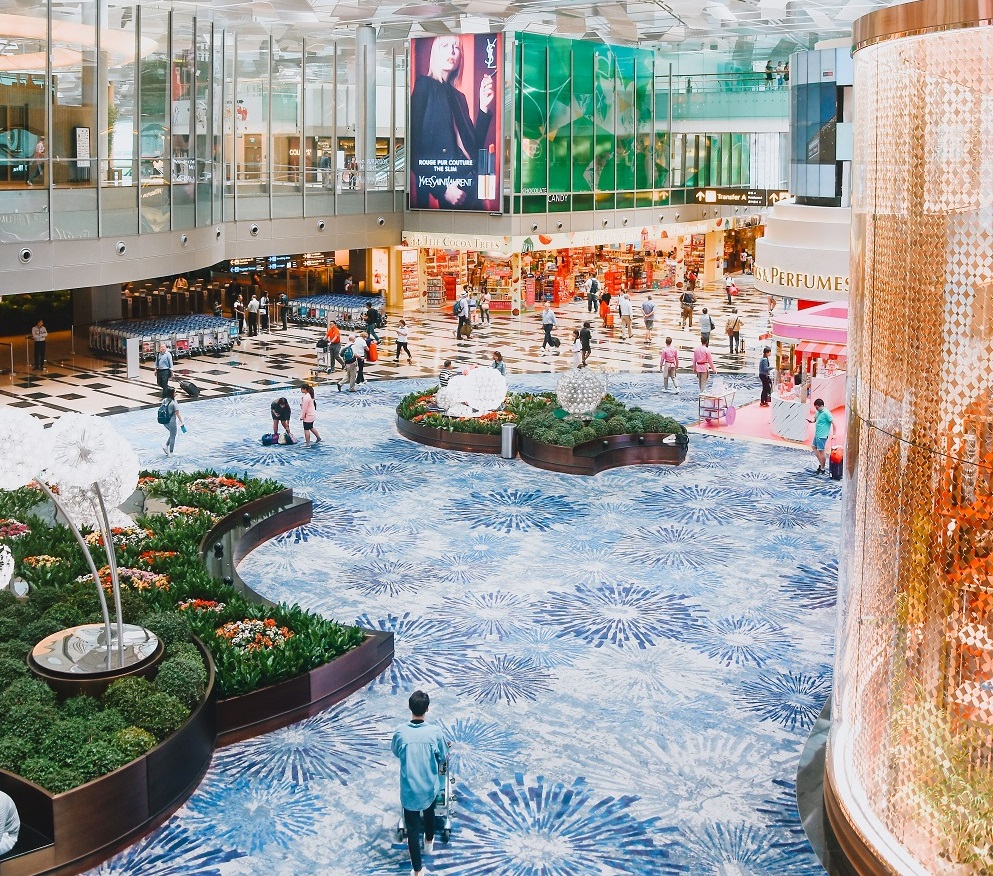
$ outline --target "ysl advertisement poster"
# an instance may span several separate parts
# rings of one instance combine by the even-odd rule
[[[408,121],[409,181],[409,209],[500,212],[502,207],[502,130],[504,59],[502,34],[447,34],[410,40],[411,91]]]

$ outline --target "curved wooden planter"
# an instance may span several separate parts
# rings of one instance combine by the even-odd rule
[[[431,446],[455,451],[497,454],[501,453],[501,434],[491,435],[452,431],[416,424],[397,415],[396,420],[397,429],[405,437],[416,442]]]
[[[215,747],[259,735],[328,708],[376,677],[393,660],[394,634],[368,630],[364,643],[338,658],[303,675],[242,696],[218,700],[215,689],[215,669],[209,651],[198,641],[209,668],[208,695],[181,729],[140,758],[115,771],[57,796],[20,777],[0,770],[0,788],[16,800],[22,823],[23,840],[0,863],[0,876],[70,876],[96,865],[163,823],[194,792],[208,768]],[[236,563],[259,544],[311,520],[312,506],[309,500],[295,499],[290,489],[254,501],[219,520],[201,542],[200,553],[211,574],[230,579],[250,597],[267,603],[237,578]]]
[[[686,459],[689,438],[685,434],[647,433],[643,435],[626,434],[606,436],[581,443],[572,448],[538,442],[518,434],[518,448],[521,459],[532,465],[547,470],[580,475],[593,475],[611,468],[630,465],[679,465]]]
[[[98,863],[164,822],[190,795],[205,775],[215,746],[216,724],[214,695],[215,671],[209,651],[197,641],[208,668],[207,696],[181,728],[145,754],[121,768],[64,793],[54,794],[12,773],[0,771],[0,788],[16,800],[22,824],[30,826],[29,833],[20,839],[11,856],[0,861],[0,876],[35,876],[41,874],[74,874]]]

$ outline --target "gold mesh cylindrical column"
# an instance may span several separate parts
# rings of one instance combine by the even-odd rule
[[[945,3],[929,0],[870,15],[856,23],[852,274],[848,459],[833,723],[827,765],[832,823],[843,821],[879,864],[875,872],[993,874],[993,28],[987,26],[989,2]]]

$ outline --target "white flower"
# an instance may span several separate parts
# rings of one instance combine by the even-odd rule
[[[13,490],[28,484],[44,467],[47,454],[48,434],[38,419],[18,408],[5,407],[0,415],[0,489]]]
[[[0,590],[7,589],[14,573],[14,560],[11,551],[5,544],[0,547]]]
[[[117,454],[119,450],[119,438],[109,423],[104,419],[88,415],[69,413],[63,415],[52,428],[51,447],[47,469],[47,479],[60,485],[86,487],[94,483],[106,480],[117,467]]]

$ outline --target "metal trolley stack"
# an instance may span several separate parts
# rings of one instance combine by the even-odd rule
[[[239,340],[236,321],[227,318],[196,314],[143,320],[114,320],[95,323],[90,328],[90,348],[97,352],[114,356],[126,357],[126,340],[137,337],[140,341],[139,359],[143,361],[154,359],[160,343],[165,343],[175,359],[205,354],[219,354],[230,351]]]
[[[385,306],[385,298],[381,295],[362,296],[342,294],[324,294],[294,299],[290,303],[289,322],[300,325],[327,326],[330,318],[340,329],[356,330],[365,328],[365,312],[370,301],[382,316]]]

